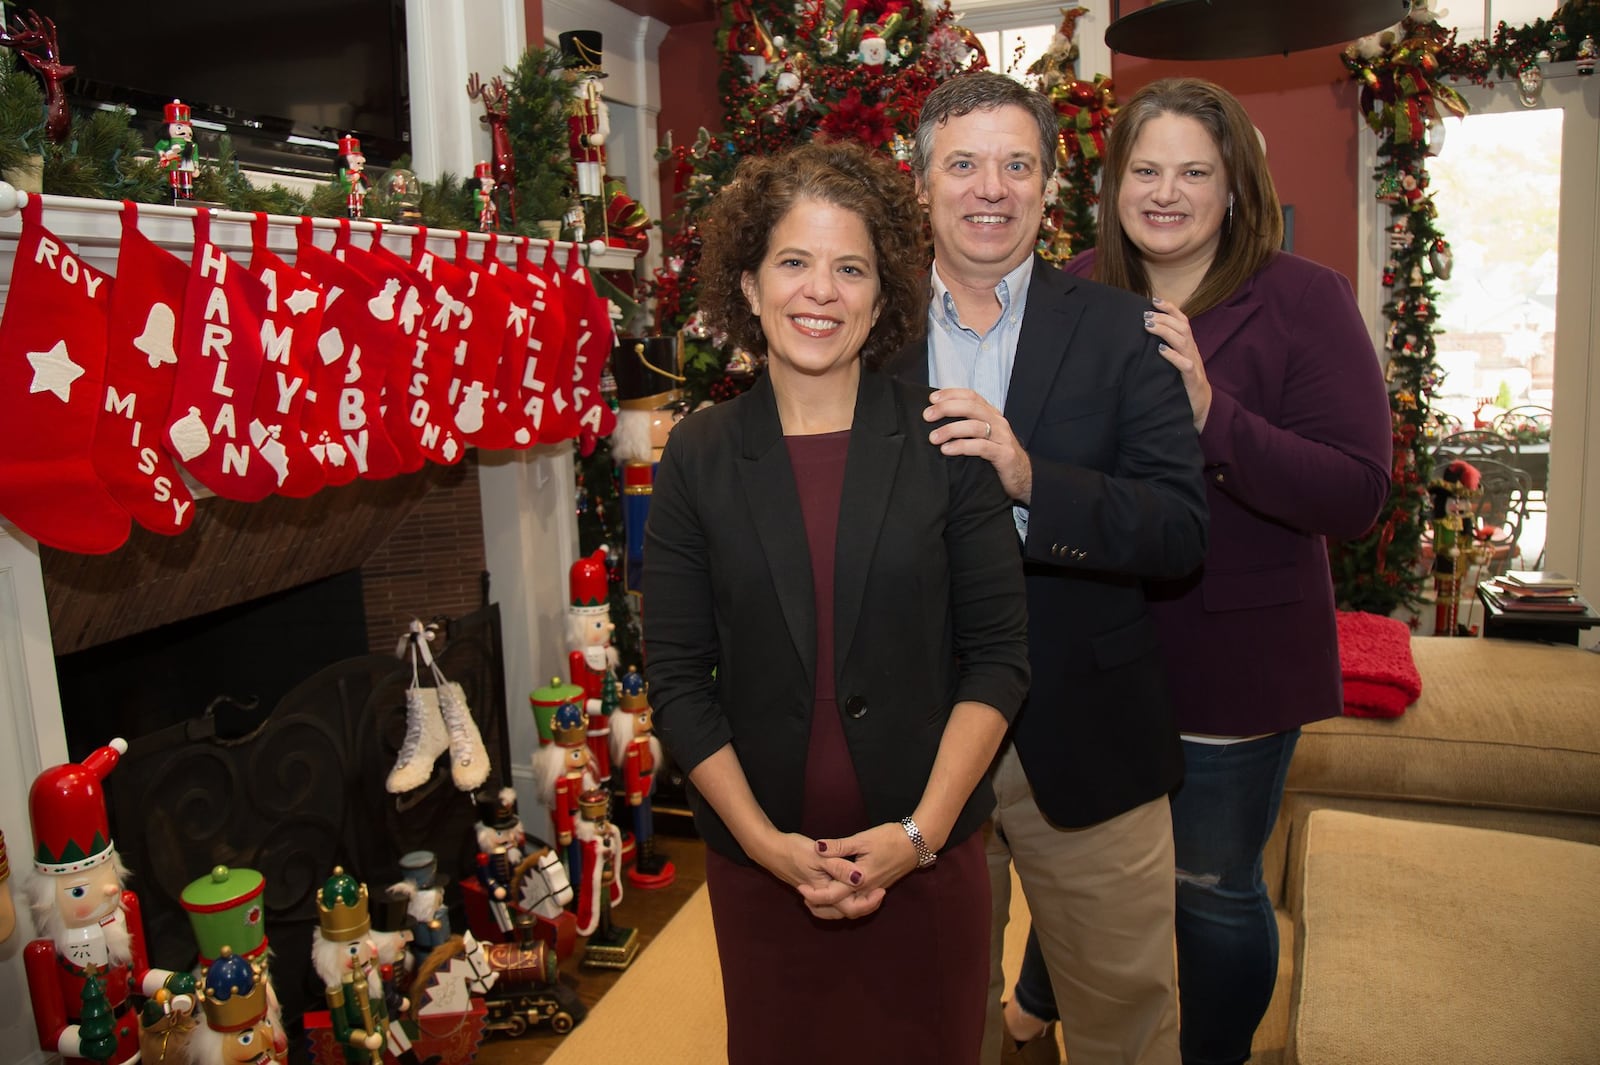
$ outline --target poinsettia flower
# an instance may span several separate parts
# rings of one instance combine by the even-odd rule
[[[862,99],[860,89],[851,89],[820,122],[820,129],[834,140],[853,140],[874,148],[888,144],[894,133],[893,125],[881,103],[868,103]]]

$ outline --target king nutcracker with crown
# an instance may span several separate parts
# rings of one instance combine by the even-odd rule
[[[111,839],[102,783],[128,747],[120,737],[91,753],[82,763],[55,766],[38,775],[30,790],[29,806],[35,846],[34,865],[38,875],[30,885],[30,900],[39,936],[25,948],[24,959],[40,1047],[69,1061],[91,1059],[115,1065],[138,1059],[140,1041],[133,996],[163,997],[165,1010],[186,1015],[194,1009],[194,977],[149,966],[138,896],[122,888],[125,873]],[[111,1033],[84,1031],[108,1014],[112,1027]]]
[[[186,1048],[188,1065],[284,1065],[287,1061],[287,1042],[273,1018],[276,1011],[271,1005],[268,982],[263,969],[224,946],[216,959],[206,966],[201,1001],[204,1023],[188,1036]]]
[[[399,1018],[405,1002],[391,1016],[370,918],[368,888],[338,866],[317,894],[319,926],[313,933],[312,952],[314,970],[323,979],[331,1029],[349,1065],[377,1065],[390,1060],[406,1065],[421,1065],[411,1045],[411,1036]]]
[[[580,795],[600,787],[591,763],[590,749],[586,742],[587,716],[577,703],[567,703],[559,707],[553,719],[553,743],[534,752],[533,766],[540,797],[548,806],[557,848],[564,852],[569,882],[576,884],[582,868],[581,849],[576,838]]]
[[[676,876],[672,862],[656,852],[653,825],[653,796],[657,770],[663,760],[660,742],[653,734],[653,723],[644,680],[635,667],[631,667],[621,681],[621,706],[613,725],[613,742],[615,757],[624,784],[623,795],[632,812],[634,836],[637,842],[635,860],[627,875],[630,882],[640,888],[660,888],[671,884]]]
[[[257,870],[219,865],[184,887],[179,900],[188,917],[198,950],[200,968],[207,973],[226,956],[233,964],[218,971],[219,978],[236,981],[242,980],[245,967],[250,971],[253,990],[246,989],[245,996],[262,995],[266,1022],[273,1040],[272,1047],[258,1047],[258,1052],[265,1051],[273,1061],[286,1060],[288,1051],[287,1032],[282,1022],[281,1007],[268,972],[269,944],[266,933],[264,897],[265,877]],[[224,1040],[228,1053],[241,1052],[246,1040]],[[211,1056],[195,1057],[195,1065],[205,1065],[221,1059]],[[209,1026],[213,1009],[202,997],[204,1018]]]

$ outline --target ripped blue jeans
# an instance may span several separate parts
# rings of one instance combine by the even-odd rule
[[[1277,923],[1263,877],[1263,851],[1279,811],[1287,771],[1301,731],[1296,729],[1255,740],[1221,746],[1184,741],[1185,780],[1171,799],[1177,872],[1176,923],[1180,1009],[1180,1044],[1184,1065],[1232,1065],[1249,1060],[1252,1037],[1270,1002],[1277,973],[1279,945]],[[1031,1015],[1053,1021],[1058,1015],[1041,951],[1031,932],[1014,995],[1019,1006]]]

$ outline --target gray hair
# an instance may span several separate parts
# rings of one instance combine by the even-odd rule
[[[990,71],[976,71],[957,76],[943,83],[928,96],[921,111],[912,160],[913,170],[920,180],[926,180],[932,161],[933,139],[938,126],[952,118],[978,111],[990,111],[1006,106],[1016,106],[1025,111],[1038,125],[1040,137],[1040,163],[1043,180],[1047,182],[1055,171],[1060,126],[1054,106],[1046,96],[1006,76]]]

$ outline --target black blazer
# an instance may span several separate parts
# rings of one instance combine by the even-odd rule
[[[1025,546],[1033,687],[1013,730],[1013,741],[1041,811],[1059,826],[1080,827],[1108,819],[1169,792],[1182,780],[1182,752],[1168,703],[1154,625],[1146,606],[1142,579],[1181,576],[1201,565],[1206,549],[1207,515],[1200,446],[1180,374],[1157,352],[1157,340],[1143,329],[1141,314],[1151,306],[1143,297],[1061,272],[1036,258],[1004,414],[1032,460],[1033,488]],[[902,352],[901,375],[925,385],[929,368],[925,341]]]
[[[954,702],[975,699],[1014,717],[1028,689],[1026,606],[1019,546],[1008,503],[989,463],[943,456],[927,439],[926,390],[863,370],[848,448],[835,560],[835,684],[841,719],[871,824],[907,817],[920,799]],[[646,533],[643,591],[646,672],[658,736],[685,773],[731,741],[758,802],[780,831],[798,829],[813,698],[816,624],[810,561],[800,505],[770,381],[764,377],[743,397],[694,413],[675,426],[657,471]],[[691,787],[689,797],[699,831],[713,850],[745,863],[749,861],[715,812]],[[957,844],[982,823],[994,802],[986,781],[969,798],[948,839]]]

